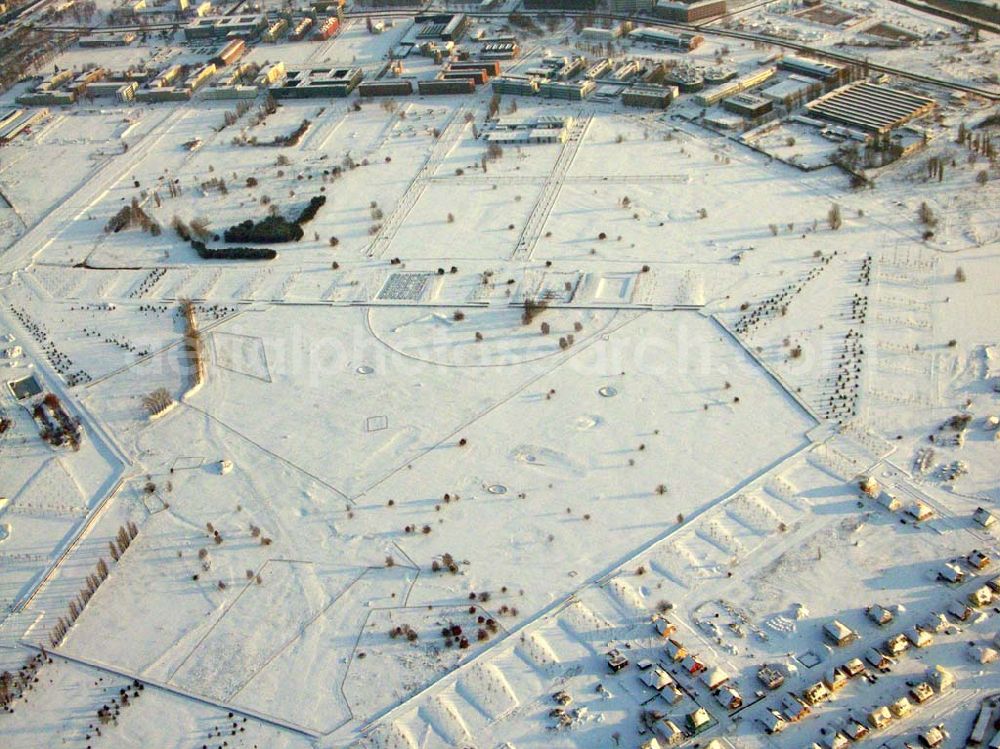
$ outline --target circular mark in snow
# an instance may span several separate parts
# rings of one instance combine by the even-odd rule
[[[374,368],[368,365],[361,365],[356,368],[356,372],[359,374],[364,375],[372,374],[374,372]]]
[[[505,494],[508,488],[503,485],[499,484],[495,484],[488,487],[488,492],[492,494],[499,495]]]
[[[613,397],[617,395],[617,391],[614,387],[610,386],[602,386],[598,391],[599,395],[608,398]]]

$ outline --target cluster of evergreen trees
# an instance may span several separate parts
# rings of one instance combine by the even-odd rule
[[[312,198],[295,219],[291,221],[279,215],[271,215],[257,222],[248,219],[225,230],[223,239],[228,243],[284,243],[301,240],[304,234],[302,225],[312,220],[326,201],[324,194]]]

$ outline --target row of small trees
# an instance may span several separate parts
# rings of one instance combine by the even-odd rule
[[[69,630],[79,617],[100,586],[109,577],[109,569],[103,557],[98,559],[93,572],[87,575],[83,586],[77,595],[69,602],[66,615],[60,617],[50,632],[50,642],[53,647],[58,647],[64,640]],[[109,541],[109,551],[114,562],[118,562],[121,557],[138,535],[138,527],[134,522],[129,521],[124,525],[120,526],[114,540]]]

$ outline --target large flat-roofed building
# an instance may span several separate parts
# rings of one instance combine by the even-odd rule
[[[679,93],[679,89],[675,86],[664,86],[653,84],[636,83],[630,86],[622,92],[622,102],[627,106],[641,107],[657,109],[666,109],[669,104]]]
[[[363,71],[359,68],[340,68],[318,67],[288,70],[284,80],[280,84],[271,86],[269,90],[275,98],[302,98],[347,97],[363,79]]]
[[[208,16],[195,19],[184,28],[185,38],[189,40],[209,39],[226,37],[230,36],[251,38],[260,34],[267,26],[267,18],[261,14],[244,14],[229,16]]]
[[[703,36],[686,33],[674,33],[646,27],[633,30],[629,34],[629,41],[638,42],[680,51],[691,51],[698,47],[704,40]]]
[[[462,95],[474,93],[475,88],[475,83],[473,79],[468,77],[452,78],[442,78],[444,77],[427,80],[420,80],[417,84],[419,95]]]
[[[787,108],[795,107],[815,97],[821,92],[822,84],[814,78],[793,74],[786,79],[770,86],[760,91],[760,95]]]
[[[844,67],[835,64],[823,62],[809,58],[788,55],[781,58],[777,63],[780,69],[822,80],[830,80],[842,74]]]
[[[684,22],[691,22],[724,15],[727,9],[726,0],[700,0],[688,3],[675,0],[659,0],[653,9],[655,15],[670,20]]]
[[[723,100],[722,105],[725,110],[753,119],[763,116],[773,110],[773,101],[764,97],[746,93],[741,93]]]
[[[868,132],[882,134],[915,118],[928,114],[936,107],[936,102],[932,99],[876,84],[861,82],[841,87],[807,104],[808,108],[813,115]]]
[[[439,39],[445,41],[461,41],[470,23],[468,17],[462,13],[453,14],[445,13],[443,14],[431,14],[417,15],[413,21],[420,26],[416,33],[416,38],[421,40],[432,39]]]

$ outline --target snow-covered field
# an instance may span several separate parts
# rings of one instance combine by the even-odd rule
[[[657,740],[713,749],[846,749],[845,742],[900,749],[941,724],[944,749],[965,747],[982,699],[1000,692],[993,594],[987,594],[1000,548],[989,513],[1000,513],[1000,347],[997,302],[1000,201],[995,100],[892,77],[939,102],[920,150],[866,172],[861,189],[834,162],[844,136],[788,119],[751,134],[718,131],[689,95],[662,113],[602,102],[502,97],[500,117],[571,116],[563,141],[486,148],[488,86],[469,96],[284,100],[270,112],[262,96],[243,112],[227,101],[59,107],[0,150],[0,671],[25,674],[0,681],[0,744],[11,747],[356,747],[364,749],[646,747]],[[688,56],[615,41],[612,54],[754,71],[778,46],[711,33],[715,27],[773,34],[944,81],[995,89],[997,37],[882,1],[753,5],[700,29],[707,41]],[[375,35],[358,15],[331,41],[254,45],[249,60],[381,69],[413,23],[402,19]],[[202,260],[180,234],[187,230],[222,248],[227,227],[277,214],[291,221],[316,197],[326,202],[272,261]],[[63,53],[59,67],[202,61],[207,51],[158,37],[148,45]],[[514,71],[539,65],[546,54],[594,53],[569,21],[552,20],[553,34],[519,34],[524,52]],[[811,687],[857,657],[865,670],[804,710]],[[877,727],[871,715],[928,681],[932,693]],[[404,73],[429,78],[438,65],[413,53]],[[130,208],[145,221],[114,232],[108,222]],[[835,645],[823,629],[837,620],[857,636]],[[757,677],[765,663],[785,680],[773,691]],[[471,31],[500,34],[503,24],[479,19]],[[764,731],[777,711],[789,722],[779,734]],[[629,661],[619,672],[608,667],[612,648]],[[979,145],[957,142],[960,125]]]

